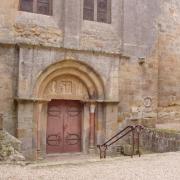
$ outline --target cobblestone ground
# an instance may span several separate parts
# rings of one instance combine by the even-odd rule
[[[155,154],[145,155],[140,158],[139,157],[135,157],[132,159],[129,157],[112,158],[105,160],[99,161],[98,159],[90,162],[85,161],[80,163],[71,164],[57,165],[53,166],[46,164],[46,166],[37,165],[29,165],[24,167],[15,165],[0,165],[0,180],[94,180],[98,179],[103,180],[180,180],[180,152],[175,153]]]

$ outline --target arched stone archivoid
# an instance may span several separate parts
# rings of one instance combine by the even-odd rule
[[[65,60],[52,65],[51,65],[45,70],[41,73],[39,77],[35,86],[33,96],[40,100],[36,102],[34,108],[34,115],[35,125],[36,129],[34,138],[35,146],[36,158],[41,156],[45,156],[48,152],[47,145],[57,145],[63,142],[61,135],[55,134],[49,135],[48,133],[50,124],[53,118],[49,115],[50,114],[49,109],[51,104],[54,113],[55,109],[58,109],[55,114],[62,112],[70,102],[71,106],[77,102],[81,103],[81,123],[80,125],[81,131],[78,136],[80,141],[81,141],[79,150],[84,152],[93,151],[95,147],[96,136],[95,117],[96,117],[103,113],[102,108],[97,108],[96,112],[95,109],[98,105],[98,102],[102,102],[105,98],[105,94],[103,82],[100,76],[92,68],[85,64],[81,62],[73,60]],[[76,137],[73,131],[67,133],[71,134],[72,140],[69,135],[64,141],[65,143],[68,141],[72,148],[66,148],[68,152],[73,152],[72,147],[75,142],[76,141],[72,139]],[[54,152],[58,152],[58,148],[54,148]],[[77,125],[73,125],[74,127],[70,127],[69,131],[75,127]],[[59,152],[64,152],[62,146]],[[70,122],[72,119],[72,115],[68,121]],[[76,111],[75,110],[74,106],[72,111]],[[54,106],[59,103],[56,108]],[[55,125],[56,124],[60,121],[56,121]],[[61,110],[58,110],[62,106]],[[67,111],[65,109],[63,113]],[[67,126],[71,126],[71,122],[70,124]],[[56,117],[53,119],[58,119]],[[67,117],[66,115],[62,115]],[[67,127],[64,129],[68,129]],[[51,130],[52,133],[52,127]]]
[[[61,84],[60,82],[64,82],[64,86],[66,85],[66,81],[70,83],[71,80],[71,84],[73,88],[78,88],[78,85],[82,86],[83,90],[87,89],[86,90],[89,97],[81,97],[80,101],[81,100],[90,99],[99,99],[103,100],[105,96],[104,90],[104,86],[101,78],[92,68],[85,64],[81,62],[73,60],[66,60],[52,65],[42,72],[37,82],[35,87],[34,96],[38,98],[51,98],[51,96],[47,96],[47,91],[51,94],[56,93],[52,90],[56,90],[53,88],[58,88],[60,89],[56,91],[60,91],[61,88],[63,92],[57,94],[56,98],[58,98],[58,94],[59,95],[61,99],[63,95],[65,99],[69,97],[64,93],[66,93],[63,89],[63,83]],[[76,94],[72,94],[75,92],[67,92],[68,95],[68,93],[76,96]],[[49,92],[47,89],[49,88]],[[52,88],[50,88],[51,85]]]

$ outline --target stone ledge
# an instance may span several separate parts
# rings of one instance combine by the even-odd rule
[[[49,99],[35,98],[31,98],[21,97],[22,98],[19,97],[15,97],[14,100],[18,102],[48,102],[52,100]]]
[[[126,54],[124,54],[121,52],[102,51],[95,50],[89,49],[83,49],[79,48],[75,49],[71,48],[66,48],[58,44],[59,45],[45,44],[38,43],[26,42],[17,41],[12,38],[11,42],[10,40],[1,39],[1,36],[0,39],[0,45],[8,46],[12,46],[27,47],[36,47],[47,48],[51,48],[59,50],[72,52],[85,53],[105,56],[114,57],[118,57],[123,59],[128,60],[130,59],[130,55]]]

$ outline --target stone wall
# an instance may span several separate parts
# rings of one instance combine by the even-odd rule
[[[36,46],[32,47],[24,46],[20,46],[19,68],[19,72],[18,77],[19,77],[18,88],[18,96],[20,97],[29,98],[33,97],[33,91],[35,87],[37,81],[39,77],[43,72],[47,71],[52,66],[57,63],[65,60],[76,61],[85,64],[93,69],[103,81],[105,94],[107,100],[112,100],[117,101],[119,95],[118,90],[118,85],[119,59],[119,55],[103,54],[105,53],[97,54],[92,52],[67,50],[52,48],[41,48]],[[96,66],[93,65],[96,64]]]
[[[17,121],[16,112],[16,108],[14,100],[15,95],[16,97],[17,83],[18,63],[18,52],[14,46],[4,45],[1,44],[0,47],[0,78],[1,76],[0,85],[0,113],[4,114],[3,115],[4,121],[4,128],[13,135],[15,135],[16,128],[16,119]]]
[[[180,149],[180,132],[178,131],[169,130],[155,129],[144,129],[141,136],[141,144],[142,148],[151,152],[155,152],[160,153],[174,151],[179,151]]]
[[[161,128],[180,129],[179,120],[180,122],[179,107],[179,76],[180,78],[179,69],[179,52],[180,45],[179,32],[180,26],[179,22],[180,14],[180,4],[178,0],[168,1],[138,1],[138,3],[132,0],[124,1],[124,15],[123,50],[124,54],[130,55],[130,61],[121,60],[120,67],[120,73],[119,78],[120,90],[119,121],[131,119],[146,119],[149,123],[149,118],[157,123],[157,127]],[[152,101],[152,109],[146,108],[145,104],[150,97]],[[138,61],[144,56],[145,63],[139,66]],[[134,10],[129,13],[129,9],[135,6]],[[125,68],[121,67],[121,64],[125,64]]]
[[[122,121],[124,125],[134,123],[133,121],[142,120],[146,126],[152,127],[156,125],[155,124],[157,118],[158,90],[157,83],[158,85],[158,55],[156,47],[157,43],[158,32],[157,19],[160,14],[160,5],[159,1],[153,0],[154,1],[144,0],[135,1],[133,0],[123,1],[123,38],[122,51],[124,55],[128,55],[130,58],[122,58],[120,63],[119,78],[119,94],[120,98],[119,109],[119,113],[118,120],[121,127],[122,125]]]
[[[120,125],[125,124],[133,124],[133,121],[137,121],[138,120],[143,121],[143,124],[149,127],[154,127],[157,117],[157,59],[155,56],[153,60],[153,58],[146,59],[142,65],[137,59],[137,61],[133,61],[133,59],[121,59],[120,65],[119,78],[119,97],[120,95],[119,112],[118,120],[120,124]]]
[[[180,60],[179,62],[180,56],[180,20],[179,22],[180,16],[180,1],[176,0],[166,1],[161,4],[161,15],[159,18],[159,30],[158,45],[159,53],[158,51],[159,57],[159,75],[158,79],[159,101],[159,109],[158,118],[159,116],[158,124],[173,123],[175,128],[180,120],[179,108],[180,102],[180,85],[179,87],[180,81]]]
[[[121,27],[122,21],[122,0],[112,0],[112,24],[99,23],[95,22],[83,21],[83,0],[71,0],[67,1],[61,0],[53,0],[53,16],[48,16],[40,14],[36,14],[27,12],[19,11],[19,0],[14,0],[9,2],[2,0],[0,10],[0,22],[1,20],[0,29],[0,41],[6,43],[21,43],[25,44],[42,46],[55,47],[61,48],[62,47],[73,49],[77,49],[94,51],[98,51],[115,52],[119,54],[122,40],[121,39],[122,31]],[[121,17],[117,21],[117,16]],[[93,25],[93,29],[89,30]]]
[[[121,52],[122,42],[122,36],[123,10],[122,12],[123,6],[123,0],[113,0],[112,3],[111,7],[112,11],[111,16],[111,24],[104,23],[100,23],[93,21],[86,21],[86,20],[82,22],[80,34],[80,48],[83,49],[97,51],[103,51],[117,53]]]

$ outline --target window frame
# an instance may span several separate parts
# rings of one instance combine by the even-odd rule
[[[111,24],[112,22],[112,15],[111,11],[112,7],[112,2],[111,4],[112,0],[107,0],[107,13],[106,22],[98,21],[98,0],[93,0],[94,2],[94,15],[93,20],[84,19],[84,11],[85,9],[84,4],[84,0],[83,1],[83,20],[91,21],[95,21],[101,23]]]
[[[21,10],[23,9],[21,8],[22,2],[24,0],[19,0],[19,10],[22,11],[32,13],[45,15],[50,16],[54,15],[53,14],[53,7],[52,9],[53,4],[53,0],[48,0],[49,2],[49,10],[47,14],[38,12],[38,0],[31,0],[33,1],[32,4],[32,11]]]

